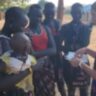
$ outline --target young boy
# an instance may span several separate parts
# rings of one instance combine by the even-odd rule
[[[73,6],[72,4],[71,13],[73,20],[69,23],[65,25],[62,26],[60,34],[61,34],[61,46],[63,41],[64,41],[64,46],[61,47],[62,51],[66,54],[67,54],[71,51],[76,52],[78,49],[88,46],[90,39],[91,29],[90,25],[86,25],[81,22],[81,20],[83,13],[83,8],[81,4],[79,3],[75,3]],[[90,83],[90,79],[89,75],[88,75],[83,71],[79,68],[81,67],[75,68],[74,68],[71,66],[69,61],[67,61],[64,57],[63,62],[63,72],[64,78],[66,82],[68,89],[68,96],[74,96],[77,86],[78,87],[80,91],[80,96],[88,96],[88,90]],[[88,66],[89,65],[89,61],[87,61]]]
[[[32,82],[32,71],[33,67],[31,66],[34,66],[36,63],[36,61],[34,57],[28,54],[30,51],[31,47],[31,43],[29,38],[23,33],[18,33],[16,34],[12,37],[10,44],[11,44],[11,46],[12,50],[7,52],[3,54],[0,58],[6,65],[5,73],[12,74],[17,74],[21,71],[25,71],[23,70],[28,69],[30,70],[30,74],[20,82],[16,84],[16,87],[22,89],[27,93],[31,93],[29,92],[33,93],[33,87],[34,89]],[[35,67],[37,68],[36,65]]]

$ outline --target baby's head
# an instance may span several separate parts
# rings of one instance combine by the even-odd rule
[[[26,35],[22,32],[20,33],[16,33],[11,39],[11,46],[12,50],[18,53],[19,54],[25,55],[29,53],[31,48],[31,42],[28,36]]]

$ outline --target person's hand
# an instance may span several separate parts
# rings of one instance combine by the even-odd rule
[[[83,48],[82,48],[76,51],[75,56],[76,57],[81,58],[83,54],[86,54],[87,48],[85,47]]]
[[[74,58],[70,61],[70,62],[73,67],[78,67],[80,62],[80,58],[76,58],[78,57]]]

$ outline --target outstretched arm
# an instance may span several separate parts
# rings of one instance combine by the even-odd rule
[[[82,55],[81,56],[84,54],[87,54],[93,57],[94,58],[96,58],[96,52],[88,48],[84,47],[85,48],[82,48],[78,50],[77,49],[76,56]]]

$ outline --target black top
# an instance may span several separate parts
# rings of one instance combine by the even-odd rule
[[[64,45],[61,49],[62,50],[67,54],[69,51],[75,51],[83,47],[85,47],[89,44],[91,29],[91,27],[87,25],[85,25],[81,23],[75,24],[72,20],[72,22],[67,24],[63,26],[62,27],[60,35],[61,41],[64,41],[65,44]],[[63,62],[64,70],[64,75],[68,83],[72,84],[72,86],[74,86],[85,87],[85,86],[90,84],[90,80],[89,75],[87,75],[83,70],[82,71],[80,67],[75,67],[77,68],[72,67],[69,61],[65,60],[65,57],[64,59],[64,64]],[[88,64],[89,66],[89,61]]]
[[[67,24],[63,26],[62,27],[61,32],[60,30],[60,35],[62,40],[61,41],[65,40],[64,41],[64,47],[61,49],[66,53],[69,51],[75,51],[83,47],[86,47],[89,43],[90,39],[91,27],[87,25],[85,25],[82,23],[75,24],[72,20],[72,22]]]

